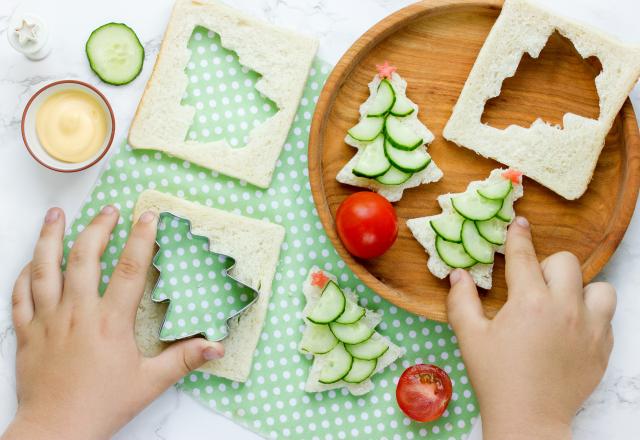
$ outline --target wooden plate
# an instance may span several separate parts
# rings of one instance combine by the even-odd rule
[[[502,0],[428,0],[410,6],[382,20],[362,36],[343,56],[328,79],[317,104],[310,135],[309,170],[312,192],[323,225],[340,255],[364,283],[397,306],[432,319],[446,321],[446,300],[448,281],[435,278],[426,267],[427,255],[405,226],[406,219],[440,213],[435,197],[443,193],[464,191],[469,181],[483,179],[500,164],[444,140],[441,133],[476,57],[501,8]],[[358,107],[368,96],[367,86],[376,71],[375,65],[388,60],[408,82],[408,96],[420,106],[420,118],[437,137],[428,150],[445,175],[440,182],[406,190],[402,199],[395,204],[400,223],[399,239],[385,255],[370,261],[359,261],[350,256],[335,233],[334,218],[338,206],[347,196],[362,189],[339,184],[334,177],[356,151],[344,143],[345,132],[358,121]],[[640,183],[640,136],[631,103],[627,100],[613,124],[587,193],[577,201],[569,202],[529,179],[525,179],[525,197],[516,204],[517,212],[531,220],[535,245],[540,259],[562,250],[572,251],[581,260],[584,281],[588,282],[601,270],[619,244],[633,213]],[[563,115],[558,109],[589,115],[597,106],[597,95],[594,102],[593,69],[599,68],[589,60],[567,56],[573,45],[551,40],[537,62],[524,58],[515,77],[505,82],[502,95],[488,104],[483,119],[498,126],[520,121],[527,127],[541,112],[551,122]],[[488,316],[494,316],[506,299],[503,256],[497,254],[491,290],[483,293],[483,303]]]

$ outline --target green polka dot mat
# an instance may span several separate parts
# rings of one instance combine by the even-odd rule
[[[157,152],[133,150],[126,144],[113,154],[67,234],[65,252],[69,250],[76,237],[105,204],[114,204],[123,213],[101,262],[103,292],[126,240],[131,224],[132,210],[139,194],[146,189],[154,189],[237,214],[281,224],[286,228],[286,240],[283,244],[267,319],[255,354],[251,378],[243,384],[201,373],[188,374],[177,386],[213,410],[266,438],[311,440],[356,439],[410,439],[421,438],[462,440],[466,438],[478,414],[477,404],[465,370],[455,336],[447,325],[415,316],[388,303],[362,284],[339,257],[325,234],[316,212],[310,190],[307,167],[307,143],[310,124],[317,97],[331,67],[318,59],[313,66],[296,116],[278,163],[271,186],[264,190]],[[301,288],[309,267],[314,265],[336,274],[341,286],[350,288],[358,294],[362,305],[383,312],[383,319],[377,330],[408,350],[406,355],[374,378],[375,389],[367,395],[354,398],[345,389],[311,394],[302,391],[313,358],[298,353],[297,348],[304,326],[301,313],[305,303]],[[182,102],[197,108],[194,125],[188,135],[197,139],[210,139],[216,135],[235,140],[240,146],[247,129],[256,121],[263,121],[277,110],[267,97],[261,96],[253,87],[259,75],[241,67],[234,53],[222,49],[217,35],[196,28],[189,44],[193,58],[185,70],[191,78]],[[453,397],[443,417],[432,423],[414,423],[400,411],[395,400],[395,386],[402,370],[416,363],[433,363],[448,371],[453,383]],[[180,334],[202,328],[202,323],[219,311],[213,302],[194,296],[189,301],[186,283],[179,280],[172,290],[184,290],[185,296],[166,322]],[[195,278],[202,271],[202,266],[182,269]]]

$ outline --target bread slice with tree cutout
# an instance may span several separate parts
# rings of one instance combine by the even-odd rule
[[[157,213],[170,212],[181,218],[190,220],[193,234],[205,237],[210,241],[210,251],[235,257],[236,263],[229,273],[237,280],[259,292],[258,299],[240,315],[229,322],[229,334],[223,341],[225,348],[225,357],[208,362],[197,370],[244,383],[249,377],[255,352],[266,317],[271,294],[271,288],[286,230],[282,226],[264,221],[249,218],[184,200],[171,195],[148,189],[140,195],[134,209],[134,221],[147,210]],[[145,290],[137,312],[135,328],[136,343],[144,356],[155,356],[168,345],[159,338],[167,307],[167,303],[157,303],[152,300],[151,293],[158,277],[158,271],[152,266],[148,272]]]
[[[160,151],[232,177],[238,178],[263,188],[269,186],[280,154],[295,116],[318,45],[316,40],[274,26],[243,14],[217,0],[176,0],[155,66],[133,120],[128,137],[129,144],[135,149],[151,149]],[[189,138],[189,131],[193,124],[196,111],[194,107],[181,104],[189,79],[185,71],[192,55],[187,46],[194,29],[201,27],[218,34],[224,47],[236,53],[241,64],[261,75],[254,87],[277,106],[278,111],[250,130],[245,145],[233,145],[225,139],[199,141]],[[245,116],[248,124],[252,122],[252,114]]]

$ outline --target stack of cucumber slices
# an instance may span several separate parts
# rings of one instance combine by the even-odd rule
[[[361,119],[358,124],[351,128],[348,133],[351,138],[366,144],[357,164],[352,171],[355,176],[373,179],[384,185],[399,185],[407,181],[416,173],[425,169],[432,160],[424,147],[425,141],[407,122],[407,117],[413,114],[415,110],[413,105],[406,96],[395,90],[392,82],[384,78],[379,84],[376,93],[366,114]]]
[[[464,193],[451,198],[452,212],[442,214],[431,219],[429,223],[436,235],[435,248],[442,261],[452,268],[469,268],[478,263],[487,264],[493,264],[495,251],[505,243],[507,227],[513,219],[515,215],[513,208],[514,196],[514,189],[511,180],[505,179],[499,179],[485,184],[475,189],[469,189]]]
[[[305,352],[324,357],[318,380],[323,384],[333,384],[341,380],[353,384],[359,384],[370,378],[376,370],[379,360],[390,348],[390,343],[375,331],[376,321],[367,318],[367,311],[352,298],[345,294],[335,282],[328,281],[315,305],[306,314],[307,325],[300,344],[300,349]]]

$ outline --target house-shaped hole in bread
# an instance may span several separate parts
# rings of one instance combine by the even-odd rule
[[[585,192],[590,181],[607,134],[616,116],[640,74],[640,48],[623,44],[596,30],[560,17],[525,0],[506,0],[502,11],[485,42],[479,54],[443,132],[445,138],[480,154],[520,170],[529,177],[569,200],[577,199]],[[500,95],[503,80],[514,75],[524,54],[537,58],[554,31],[571,41],[582,58],[597,57],[603,68],[594,80],[599,102],[598,119],[569,112],[563,115],[561,127],[538,119],[529,126],[510,125],[503,129],[482,123],[482,117],[487,101]],[[539,90],[541,100],[546,90]],[[523,102],[522,106],[530,106],[531,102]]]

